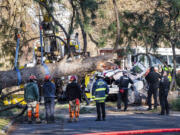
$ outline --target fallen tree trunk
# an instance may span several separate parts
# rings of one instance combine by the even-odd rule
[[[53,78],[70,75],[76,74],[74,75],[82,74],[85,72],[96,70],[99,63],[104,62],[108,60],[113,59],[113,55],[105,55],[107,56],[102,56],[92,57],[84,59],[85,60],[80,59],[73,61],[69,62],[68,63],[66,58],[64,58],[61,62],[53,64],[48,64],[47,66],[50,74],[52,78]],[[36,76],[38,80],[38,81],[42,81],[44,78],[46,74],[46,70],[43,65],[39,65],[32,68],[25,68],[21,70],[20,70],[22,81],[22,83],[26,83],[29,79],[29,76],[32,74]],[[15,70],[11,70],[7,71],[0,71],[0,84],[3,90],[3,88],[5,88],[13,86],[15,86],[18,84],[18,80],[17,73]]]
[[[4,100],[4,98],[8,97],[8,96],[21,91],[24,91],[24,89],[20,89],[13,91],[6,94],[7,95],[2,95],[0,98],[0,100]]]

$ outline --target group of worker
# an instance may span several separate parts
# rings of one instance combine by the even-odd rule
[[[154,100],[154,109],[157,109],[157,93],[159,87],[159,96],[161,108],[161,115],[167,114],[168,116],[169,112],[169,108],[167,98],[170,85],[170,81],[168,77],[168,71],[166,71],[165,67],[164,69],[161,76],[159,73],[155,72],[154,67],[150,67],[150,71],[146,77],[144,78],[147,80],[149,88],[148,93],[148,106],[149,106],[148,110],[152,110],[151,98],[153,94]],[[105,102],[106,98],[107,97],[109,92],[109,88],[101,73],[99,72],[97,73],[96,74],[96,80],[93,85],[92,90],[92,97],[94,101],[96,101],[97,118],[96,121],[106,120]],[[32,75],[29,78],[29,82],[25,87],[24,96],[26,103],[27,101],[28,113],[27,111],[28,117],[28,122],[32,124],[32,115],[36,118],[36,122],[39,123],[41,122],[39,118],[39,93],[36,76]],[[79,119],[81,96],[82,92],[80,86],[77,82],[75,76],[71,76],[70,81],[66,88],[66,97],[69,102],[69,122],[73,122],[73,121],[77,122]],[[54,121],[55,95],[56,88],[54,83],[50,81],[52,76],[46,75],[44,79],[44,83],[42,89],[43,89],[43,93],[45,104],[44,102],[46,113],[46,119],[47,123],[53,123]],[[117,109],[121,111],[121,103],[123,100],[124,104],[124,111],[126,111],[128,106],[128,87],[129,83],[131,83],[133,87],[133,82],[130,77],[128,77],[127,71],[123,71],[123,76],[121,76],[119,80],[116,81],[119,87],[119,91],[117,95],[118,98],[117,103]]]
[[[163,67],[161,72],[159,73],[154,70],[154,67],[152,67],[151,66],[149,74],[144,78],[147,80],[149,88],[148,91],[148,106],[149,106],[148,110],[152,110],[151,98],[153,94],[154,102],[154,109],[157,109],[157,104],[158,106],[157,98],[158,90],[159,88],[159,99],[161,107],[161,111],[160,115],[169,115],[169,110],[168,99],[167,101],[168,94],[170,87],[170,83],[172,80],[172,75],[173,71],[170,65],[169,67],[167,64],[167,62],[164,67]]]
[[[158,88],[159,90],[159,99],[161,108],[161,112],[160,115],[169,115],[169,107],[167,98],[170,87],[170,82],[172,79],[172,68],[169,66],[164,66],[161,72],[161,73],[156,72],[153,66],[150,68],[150,72],[147,74],[145,78],[148,84],[148,96],[147,98],[148,110],[152,110],[152,105],[151,100],[153,94],[154,102],[154,109],[157,109],[158,101],[157,103]],[[119,88],[119,92],[117,96],[118,98],[117,103],[117,107],[120,111],[121,109],[121,101],[125,102],[124,103],[124,111],[126,111],[128,106],[128,87],[129,83],[133,84],[133,81],[128,77],[127,72],[123,72],[123,76],[118,80],[119,82],[118,84]]]
[[[28,123],[32,123],[32,117],[33,115],[36,119],[36,123],[41,123],[41,121],[39,117],[39,90],[37,82],[36,76],[32,75],[29,78],[29,82],[25,85],[24,92],[24,98],[27,103],[27,107],[28,107],[27,111],[28,119]],[[80,105],[81,95],[81,91],[80,87],[76,81],[76,77],[71,75],[70,82],[67,86],[66,91],[66,96],[69,102],[69,111],[70,117],[69,122],[72,122],[75,114],[75,121],[77,122],[79,117]],[[54,116],[55,100],[56,94],[55,96],[56,90],[55,83],[51,82],[51,77],[50,75],[46,75],[44,79],[44,83],[42,89],[43,89],[43,93],[45,104],[44,102],[46,113],[46,122],[49,123],[54,123]]]
[[[37,123],[41,123],[41,121],[39,117],[39,90],[37,82],[36,76],[32,75],[29,78],[29,82],[25,85],[24,92],[24,98],[27,103],[28,110],[27,108],[28,123],[32,123],[32,118],[34,115],[36,122]],[[66,88],[66,97],[69,102],[69,122],[73,122],[73,121],[77,122],[79,119],[81,96],[82,92],[80,86],[76,81],[76,77],[75,76],[71,76],[70,81]],[[102,78],[102,75],[99,74],[95,77],[97,77],[97,81],[94,83],[93,88],[93,94],[92,92],[93,97],[96,102],[97,112],[98,115],[96,120],[99,121],[101,120],[101,115],[103,120],[105,120],[105,101],[109,91],[108,85],[106,83]],[[53,123],[54,121],[55,96],[55,89],[56,91],[55,85],[52,81],[51,83],[51,77],[47,74],[44,79],[44,83],[42,89],[43,89],[43,93],[45,104],[44,102],[46,113],[46,122],[49,123]]]
[[[38,88],[36,76],[32,75],[29,78],[29,84],[28,82],[24,89],[24,98],[27,103],[27,107],[28,107],[27,111],[28,119],[28,123],[32,123],[32,117],[33,115],[36,119],[36,122],[39,123],[41,123],[39,116],[39,88]],[[55,96],[55,91],[56,89],[54,83],[51,82],[51,77],[48,75],[46,75],[44,79],[43,90],[44,98],[45,102],[46,116],[47,123],[55,122],[54,121],[54,108],[55,104],[54,102]]]

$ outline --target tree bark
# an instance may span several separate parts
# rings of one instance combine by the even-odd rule
[[[84,55],[87,51],[87,35],[82,25],[80,25],[82,34],[83,36],[83,42],[84,44],[83,51]]]
[[[116,2],[116,0],[113,0],[114,10],[116,19],[117,29],[117,35],[115,44],[114,49],[115,51],[117,49],[119,44],[120,38],[120,23],[118,10]]]
[[[172,44],[173,60],[173,69],[172,80],[170,86],[170,90],[172,90],[174,85],[175,87],[176,85],[175,86],[176,82],[176,56],[175,47],[175,43],[172,42],[171,44]]]
[[[81,31],[83,38],[83,53],[85,54],[87,51],[87,36],[86,32],[84,28],[84,25],[80,18],[81,18],[80,15],[80,14],[77,8],[75,8],[77,16],[78,22],[79,20],[79,25],[81,29]],[[84,18],[85,20],[85,16],[86,16],[82,5],[81,3],[81,10]]]
[[[2,95],[0,98],[0,100],[3,100],[10,95],[11,95],[18,92],[23,91],[25,90],[23,89],[20,89],[13,91],[6,94],[7,95]]]
[[[97,70],[99,63],[104,62],[108,60],[113,59],[113,55],[109,55],[105,56],[100,56],[88,58],[84,59],[85,60],[79,59],[75,61],[67,62],[65,57],[61,62],[53,64],[48,64],[47,66],[51,76],[53,78],[70,75],[76,74],[76,75],[85,73],[86,72],[90,71]],[[25,68],[21,70],[20,70],[22,81],[22,83],[24,83],[28,82],[30,74],[31,75],[35,75],[39,81],[42,81],[47,73],[46,74],[46,70],[43,65],[39,65],[32,68]],[[14,70],[11,70],[7,71],[0,71],[0,84],[2,88],[2,89],[7,87],[16,86],[18,83],[17,72]]]

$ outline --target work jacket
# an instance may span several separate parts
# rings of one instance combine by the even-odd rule
[[[48,81],[44,83],[43,86],[43,93],[45,98],[55,98],[55,94],[56,90],[55,84],[50,81]]]
[[[133,81],[126,75],[122,76],[119,80],[119,85],[118,83],[119,89],[129,90],[128,89],[128,87],[129,83],[133,84]]]
[[[105,100],[109,92],[109,89],[107,84],[103,79],[100,79],[96,80],[96,81],[93,85],[92,92],[92,96],[95,101],[100,103],[105,102]]]
[[[38,85],[34,82],[30,82],[25,86],[24,91],[24,97],[26,102],[39,101],[39,92]]]
[[[162,75],[164,71],[166,71],[168,75],[168,78],[171,83],[172,79],[172,75],[173,69],[172,67],[168,67],[164,66],[162,70]]]
[[[170,82],[167,76],[163,76],[160,81],[159,90],[160,93],[164,94],[168,94],[168,93],[170,86]]]
[[[150,90],[158,89],[159,85],[159,80],[161,77],[161,75],[154,71],[150,71],[149,74],[144,78],[147,80],[149,87]]]
[[[78,98],[80,101],[81,99],[81,89],[78,83],[75,82],[77,81],[72,81],[74,82],[69,83],[66,88],[66,96],[69,101],[70,101],[74,100]]]

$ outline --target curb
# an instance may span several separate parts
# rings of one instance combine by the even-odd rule
[[[2,129],[0,133],[5,134],[7,133],[10,127],[14,124],[15,120],[11,120],[8,124],[9,125],[7,125]]]

